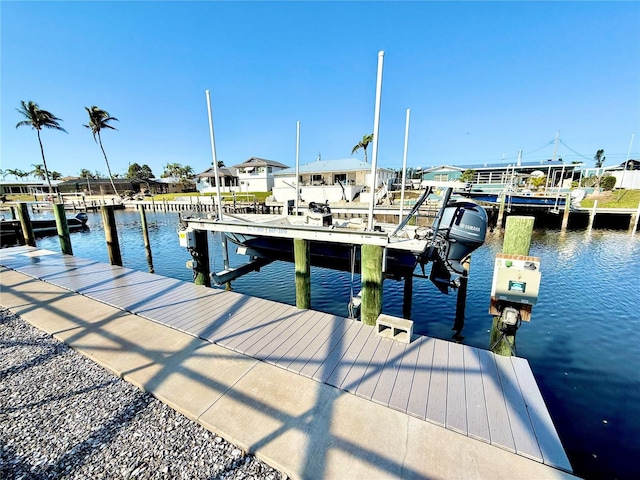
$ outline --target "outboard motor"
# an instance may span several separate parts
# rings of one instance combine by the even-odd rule
[[[487,215],[485,209],[475,203],[462,201],[449,203],[445,208],[440,223],[438,234],[446,240],[444,255],[447,263],[456,273],[464,273],[464,268],[461,263],[470,253],[482,245],[485,241],[487,226]]]

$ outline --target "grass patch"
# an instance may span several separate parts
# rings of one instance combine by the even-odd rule
[[[152,197],[156,201],[173,201],[177,197],[186,197],[191,196],[195,198],[210,197],[215,197],[215,195],[210,194],[202,195],[198,192],[191,192],[187,193],[181,193],[159,194]],[[236,194],[236,201],[240,202],[247,201],[254,202],[254,198],[256,202],[264,202],[267,197],[271,195],[271,192],[255,192],[243,193],[245,192]],[[222,201],[232,201],[234,196],[230,193],[221,193]],[[150,199],[150,197],[146,197]]]
[[[616,190],[614,191],[604,192],[599,195],[592,195],[581,201],[581,207],[586,208],[592,208],[595,200],[598,200],[598,207],[605,208],[621,208],[630,209],[637,208],[640,201],[640,190]]]

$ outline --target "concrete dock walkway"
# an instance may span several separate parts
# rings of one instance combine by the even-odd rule
[[[296,479],[357,478],[472,478],[510,479],[525,478],[576,478],[567,473],[503,449],[452,431],[325,384],[223,347],[3,266],[0,270],[0,304],[35,326],[64,342],[127,381],[150,393],[186,416]],[[25,249],[20,254],[38,257],[37,251]]]

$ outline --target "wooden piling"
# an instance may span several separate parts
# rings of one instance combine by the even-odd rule
[[[62,253],[68,255],[73,255],[72,247],[69,230],[68,223],[66,218],[65,205],[61,203],[52,205],[56,224],[57,232],[59,239]]]
[[[152,254],[149,237],[145,210],[143,205],[139,203],[138,208],[140,214],[141,220],[141,224],[143,236],[147,262],[149,269],[149,273],[154,273],[154,269],[153,265]]]
[[[376,320],[382,311],[382,288],[383,276],[382,271],[383,247],[374,245],[362,245],[361,250],[361,263],[362,301],[361,316],[362,322],[368,325],[375,325]]]
[[[588,229],[590,231],[592,230],[595,219],[595,218],[597,211],[597,207],[598,201],[597,198],[594,202],[592,209],[590,212],[589,216]]]
[[[530,216],[509,216],[506,222],[502,253],[516,255],[529,255],[532,232],[535,218]],[[514,356],[516,334],[515,330],[512,334],[505,334],[499,329],[500,317],[494,316],[490,336],[490,349],[493,353],[504,356]]]
[[[100,207],[107,246],[108,253],[111,265],[115,265],[122,266],[122,261],[118,238],[114,212],[114,206],[104,205]]]
[[[35,237],[31,223],[27,203],[22,202],[18,204],[17,213],[21,226],[23,238],[26,245],[34,247],[36,246]]]
[[[567,193],[565,200],[565,204],[563,214],[562,222],[561,226],[561,230],[566,230],[568,226],[571,203],[571,195]]]
[[[461,338],[461,332],[464,326],[466,303],[468,283],[470,265],[471,261],[471,256],[468,256],[462,263],[465,270],[463,274],[460,277],[460,285],[457,292],[456,307],[456,311],[453,330],[455,331],[454,338]]]
[[[193,265],[194,275],[194,283],[197,285],[211,286],[208,240],[208,232],[205,230],[195,230],[195,248],[192,254],[194,261]]]
[[[311,308],[311,296],[310,273],[310,245],[309,241],[303,239],[295,238],[294,241],[295,280],[296,290],[296,307],[302,309],[307,309]]]

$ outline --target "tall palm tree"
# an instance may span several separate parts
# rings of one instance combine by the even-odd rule
[[[44,128],[59,130],[67,133],[65,129],[60,126],[58,122],[62,120],[46,110],[42,110],[35,102],[31,101],[27,103],[21,100],[21,108],[16,109],[24,116],[25,120],[18,122],[16,128],[23,126],[30,126],[36,130],[41,151],[45,173],[49,189],[49,194],[53,200],[53,190],[41,139],[40,131]]]
[[[594,157],[595,165],[596,168],[601,168],[603,165],[606,158],[604,155],[604,149],[598,149]]]
[[[30,172],[34,177],[41,180],[45,180],[46,176],[43,169],[43,165],[41,164],[31,164],[34,168],[34,170]],[[53,172],[50,172],[50,173],[53,178]]]
[[[120,196],[115,186],[109,163],[101,139],[100,131],[104,129],[118,130],[108,123],[112,121],[118,121],[118,119],[110,116],[108,112],[99,108],[96,105],[91,107],[85,107],[89,116],[89,123],[83,126],[92,130],[94,141],[100,145],[106,164],[110,181],[115,193],[118,197]]]
[[[362,139],[358,144],[353,147],[352,151],[352,155],[358,150],[363,147],[364,153],[365,162],[367,162],[367,148],[369,144],[373,141],[373,132],[372,134],[364,135]]]

